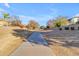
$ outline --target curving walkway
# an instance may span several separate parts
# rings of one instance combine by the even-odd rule
[[[17,50],[16,48],[16,52],[15,50],[11,55],[12,56],[52,56],[53,54],[52,49],[47,46],[43,45],[43,43],[45,43],[44,39],[40,37],[43,37],[39,35],[39,37],[36,31],[35,33],[30,36],[27,40],[32,40],[38,43],[38,44],[35,44],[31,42],[27,42],[29,41],[23,43]],[[39,44],[40,42],[42,44]]]
[[[50,50],[52,49],[48,47],[43,45],[33,44],[32,42],[32,44],[29,42],[24,42],[17,50],[16,48],[16,52],[15,50],[11,55],[12,56],[52,56],[53,54],[52,50]]]

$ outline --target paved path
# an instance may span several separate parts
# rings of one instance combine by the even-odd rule
[[[47,43],[39,32],[35,32],[26,40],[29,40],[25,42],[24,41],[22,45],[11,54],[13,56],[49,56],[53,55],[52,52],[51,48],[48,47],[43,45],[43,44]],[[29,41],[32,41],[38,43],[38,44],[30,43]],[[42,44],[39,44],[40,42]]]
[[[48,47],[43,45],[33,44],[32,44],[28,42],[24,42],[21,46],[12,53],[11,56],[49,56],[54,55],[51,53],[53,53],[51,49],[51,48]]]

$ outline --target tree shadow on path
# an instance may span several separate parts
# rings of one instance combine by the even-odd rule
[[[32,43],[35,44],[43,45],[44,44],[39,44],[39,43],[34,41],[33,43],[33,41],[29,41],[28,38],[36,31],[32,32],[34,31],[30,31],[22,29],[16,29],[12,30],[14,31],[12,34],[17,37],[19,37],[23,38],[23,41],[27,41],[31,43],[32,45]],[[47,46],[49,45],[44,45]],[[39,33],[39,32],[38,31],[38,33]],[[35,37],[36,37],[36,36],[35,35]]]

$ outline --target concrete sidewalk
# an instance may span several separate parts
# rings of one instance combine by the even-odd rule
[[[33,44],[32,44],[28,42],[24,42],[21,46],[12,53],[11,56],[52,56],[53,54],[53,50],[52,52],[51,48],[48,47],[43,45]]]

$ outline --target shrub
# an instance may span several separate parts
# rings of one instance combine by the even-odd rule
[[[74,30],[74,27],[71,27],[71,30]]]
[[[59,28],[59,30],[62,30],[62,28]]]
[[[65,27],[65,30],[69,30],[69,27]]]
[[[35,21],[34,20],[30,20],[27,26],[27,28],[32,30],[35,29],[39,28],[39,24]]]

